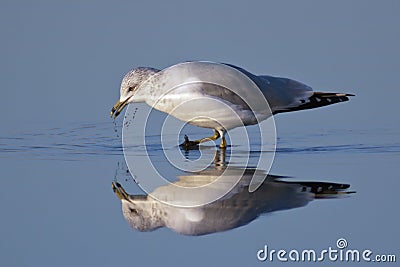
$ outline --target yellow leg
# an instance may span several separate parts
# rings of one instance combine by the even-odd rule
[[[199,144],[207,141],[214,140],[218,139],[220,136],[219,132],[216,130],[214,130],[214,135],[212,136],[203,138],[193,141],[194,142]]]
[[[219,146],[220,146],[221,149],[225,149],[227,145],[226,140],[224,136],[225,132],[224,130],[219,130],[218,132],[221,137],[221,141]]]
[[[220,137],[220,133],[216,130],[214,130],[214,135],[209,137],[198,139],[199,140],[190,141],[188,137],[185,134],[185,139],[183,143],[180,146],[186,149],[188,149],[193,148],[198,146],[198,144],[202,143],[207,141],[214,140],[218,139]]]
[[[226,145],[226,141],[225,137],[222,137],[221,140],[220,147],[221,149],[225,149],[227,144]]]

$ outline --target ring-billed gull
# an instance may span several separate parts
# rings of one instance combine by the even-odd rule
[[[204,71],[205,68],[210,68],[209,75],[222,81],[232,80],[236,77],[225,75],[225,70],[234,70],[237,76],[241,75],[252,82],[253,86],[242,88],[242,95],[238,95],[234,90],[214,84],[206,83],[187,83],[178,90],[166,91],[171,88],[162,87],[161,83],[165,85],[165,72],[149,67],[139,67],[130,71],[124,76],[120,88],[120,98],[111,111],[111,117],[117,117],[127,104],[134,102],[145,102],[154,108],[172,115],[181,120],[200,127],[214,129],[214,135],[190,142],[186,137],[186,145],[194,145],[221,137],[220,147],[225,149],[226,143],[224,135],[226,131],[238,127],[256,124],[275,114],[321,107],[349,100],[348,96],[353,96],[352,94],[340,93],[316,92],[309,86],[295,80],[265,75],[257,76],[237,66],[221,63],[199,62],[178,63],[180,70],[189,68]],[[255,110],[242,98],[253,94],[253,100],[261,98],[256,93],[260,93],[266,104]],[[188,80],[187,72],[171,72],[174,79],[183,83]],[[214,100],[214,102],[193,101],[185,105],[190,99],[200,97]],[[229,108],[221,109],[219,103]],[[183,106],[178,113],[176,107]],[[234,115],[225,110],[234,111]]]

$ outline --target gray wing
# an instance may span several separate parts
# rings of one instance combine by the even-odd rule
[[[290,79],[265,75],[257,76],[243,69],[233,65],[225,64],[238,70],[248,77],[259,87],[269,104],[273,114],[301,110],[310,109],[347,101],[349,100],[348,96],[353,96],[352,94],[336,93],[314,92],[312,88],[309,86],[300,82]]]
[[[299,106],[308,101],[313,94],[312,88],[304,84],[294,80],[286,78],[276,77],[266,75],[258,76],[251,73],[239,67],[229,64],[225,64],[238,70],[244,74],[252,80],[260,89],[263,94],[267,100],[273,113],[278,113],[284,110]]]

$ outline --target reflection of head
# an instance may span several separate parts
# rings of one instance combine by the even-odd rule
[[[156,201],[151,201],[147,196],[143,195],[128,195],[122,186],[118,182],[112,185],[113,191],[121,201],[122,207],[122,211],[125,218],[132,227],[140,231],[150,231],[162,226],[160,217],[158,213],[159,209],[156,207],[157,203]]]
[[[157,201],[152,201],[147,198],[147,196],[142,196],[130,196],[130,201],[122,200],[122,208],[123,214],[125,218],[132,227],[140,231],[150,231],[162,226],[164,226],[160,217],[158,213],[160,211],[156,209]]]

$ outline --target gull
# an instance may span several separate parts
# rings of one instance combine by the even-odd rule
[[[177,191],[175,186],[171,184],[158,187],[150,195],[129,195],[118,182],[112,183],[112,189],[121,202],[123,216],[132,228],[141,231],[152,231],[159,228],[166,227],[180,234],[195,236],[210,234],[229,230],[243,226],[251,222],[263,214],[306,206],[311,201],[315,199],[330,199],[354,193],[346,190],[351,185],[338,183],[302,181],[283,181],[284,176],[268,175],[262,171],[253,169],[234,167],[217,169],[210,168],[187,176],[178,176],[179,180],[175,184],[188,187],[204,186],[211,183],[220,177],[223,172],[233,180],[239,175],[241,180],[225,195],[216,201],[200,206],[186,206],[185,203],[191,203],[192,191]],[[267,177],[257,191],[250,193],[248,187],[253,175]],[[182,204],[183,206],[170,205],[158,200],[167,200]],[[209,190],[203,193],[208,194]]]
[[[317,92],[307,85],[292,79],[263,75],[255,75],[242,68],[230,64],[209,62],[186,62],[175,65],[178,71],[161,71],[155,68],[145,67],[134,68],[126,74],[122,80],[120,88],[120,97],[118,101],[113,107],[110,114],[115,119],[129,103],[140,102],[145,102],[153,108],[169,114],[183,121],[196,126],[213,129],[215,133],[211,136],[190,142],[186,136],[183,145],[186,147],[221,138],[220,148],[225,149],[227,145],[225,138],[226,131],[238,127],[256,124],[276,114],[316,108],[347,101],[354,94],[323,92]],[[245,79],[250,80],[254,86],[245,86],[240,92],[215,84],[205,83],[194,83],[196,74],[194,70],[203,72],[207,71],[212,79],[218,79],[222,81],[233,80],[246,83]],[[184,84],[178,88],[171,89],[163,86],[168,80],[174,79]],[[255,108],[245,98],[257,103]],[[188,69],[190,74],[194,77],[187,77]],[[230,77],[225,73],[234,74]],[[265,104],[259,99],[264,98]]]

